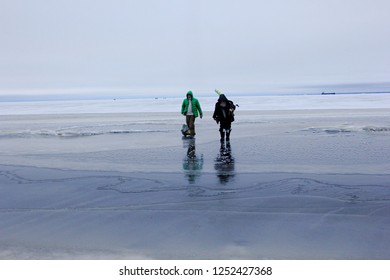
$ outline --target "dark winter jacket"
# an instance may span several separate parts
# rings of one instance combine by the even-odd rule
[[[188,91],[186,95],[191,95],[192,99],[191,100],[192,111],[196,119],[200,114],[201,118],[203,115],[201,107],[199,102],[195,97],[194,99],[192,91]],[[187,98],[183,100],[183,101],[181,109],[181,114],[187,115],[188,107],[190,103],[188,99]]]
[[[228,100],[224,94],[221,94],[219,98],[217,103],[215,105],[215,109],[213,114],[213,118],[218,122],[228,123],[234,121],[234,111],[236,107],[235,106],[232,101]],[[221,106],[221,102],[225,102],[226,106],[225,107]]]

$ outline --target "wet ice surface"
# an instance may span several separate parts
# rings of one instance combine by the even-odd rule
[[[1,211],[1,258],[171,258],[175,259],[212,258],[330,259],[380,259],[389,257],[389,231],[390,191],[388,175],[369,175],[265,174],[225,174],[229,179],[221,183],[216,174],[202,174],[192,185],[182,173],[129,174],[125,173],[89,171],[85,172],[3,166],[1,174],[2,192]]]
[[[220,145],[217,125],[211,121],[211,113],[206,111],[204,119],[196,121],[197,137],[192,140],[181,138],[180,129],[183,119],[177,113],[145,113],[3,116],[0,126],[0,139],[2,146],[0,153],[0,259],[132,259],[230,259],[390,259],[390,162],[390,112],[387,108],[345,110],[302,110],[238,111],[230,145]]]

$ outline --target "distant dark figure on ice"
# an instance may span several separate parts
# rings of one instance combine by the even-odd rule
[[[183,133],[183,134],[188,135],[192,137],[196,134],[195,131],[195,120],[199,115],[201,119],[203,116],[202,110],[199,102],[198,99],[194,98],[193,95],[192,91],[188,91],[185,98],[182,103],[181,112],[182,115],[186,116],[186,125],[188,126],[188,130],[184,131],[183,130],[185,130],[184,126],[182,130]]]
[[[234,112],[236,107],[233,103],[232,101],[228,100],[224,94],[220,94],[217,102],[215,105],[215,109],[213,115],[213,119],[218,123],[216,124],[220,124],[220,130],[219,128],[222,143],[225,139],[225,133],[226,135],[226,141],[230,141],[231,125],[231,124],[234,120]]]

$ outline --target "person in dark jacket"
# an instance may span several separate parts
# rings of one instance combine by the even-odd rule
[[[216,122],[220,124],[220,130],[219,128],[221,139],[221,143],[225,138],[225,133],[226,135],[226,141],[230,141],[231,125],[231,124],[234,120],[234,112],[236,107],[235,106],[232,101],[228,100],[224,94],[220,94],[219,97],[218,101],[215,105],[215,109],[213,114],[213,118]]]
[[[196,98],[194,98],[192,91],[188,91],[186,95],[186,99],[183,100],[181,110],[181,114],[185,116],[186,116],[186,123],[189,129],[187,133],[188,133],[188,135],[194,136],[195,134],[195,120],[198,116],[203,117],[203,113],[199,102]]]

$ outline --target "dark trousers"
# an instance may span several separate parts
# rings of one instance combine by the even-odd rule
[[[221,120],[220,123],[220,130],[226,129],[224,130],[230,130],[231,128],[231,122],[226,120]]]
[[[222,141],[225,137],[225,131],[226,133],[226,140],[230,141],[231,126],[231,122],[229,121],[221,121],[220,123],[220,127],[219,132],[220,130],[221,139]]]
[[[189,134],[191,135],[195,135],[195,116],[193,115],[187,115],[186,118],[186,123],[189,128]]]

